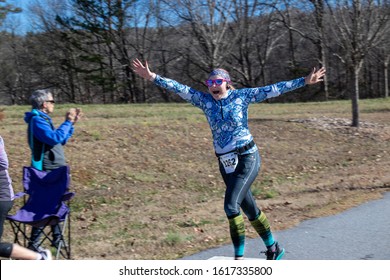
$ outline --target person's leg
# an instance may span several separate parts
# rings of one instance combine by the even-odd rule
[[[261,211],[257,205],[252,193],[250,189],[246,192],[246,195],[241,204],[241,207],[251,223],[251,224],[258,234],[262,239],[267,248],[273,245],[275,242],[271,231],[270,224],[265,214]]]
[[[41,255],[40,254],[36,252],[20,246],[17,244],[12,244],[12,249],[10,257],[14,259],[29,260],[37,260],[41,259]]]
[[[262,212],[256,204],[255,200],[250,189],[248,189],[247,193],[241,204],[241,207],[251,223],[251,224],[258,234],[262,239],[267,249],[266,256],[267,254],[267,259],[280,259],[284,253],[284,249],[279,247],[278,243],[276,242],[272,233],[269,221],[266,216],[264,212]],[[260,157],[258,153],[256,153],[257,161],[260,168],[261,161]]]
[[[266,247],[269,248],[273,245],[274,245],[275,241],[271,231],[270,224],[264,212],[260,212],[256,218],[252,220],[250,219],[251,224],[258,234],[262,239]]]
[[[244,220],[243,216],[240,214],[234,217],[228,217],[229,224],[230,234],[234,249],[234,255],[235,259],[242,259],[244,255],[245,243],[245,227]]]
[[[240,211],[241,204],[247,194],[250,187],[257,175],[259,168],[258,158],[256,158],[256,154],[248,154],[250,155],[239,156],[239,161],[235,172],[227,174],[220,163],[220,170],[226,186],[224,205],[224,209],[229,221],[230,234],[232,239],[235,253],[235,258],[238,259],[242,258],[244,254],[245,240],[245,226],[243,217]]]
[[[2,257],[15,259],[22,260],[50,260],[52,259],[50,250],[45,250],[39,253],[28,249],[17,244],[7,243],[0,242],[0,256]]]
[[[3,232],[3,228],[6,217],[11,209],[13,205],[13,201],[0,201],[0,242],[2,237]]]
[[[52,235],[53,239],[52,244],[54,247],[58,248],[59,245],[61,240],[61,228],[59,224],[51,226],[52,231]]]
[[[51,253],[47,252],[37,253],[21,246],[17,244],[8,243],[0,242],[0,255],[1,257],[19,259],[29,260],[46,259],[51,259]],[[11,209],[13,205],[13,201],[0,201],[0,241],[2,237],[3,231],[3,227],[6,217],[8,213]]]
[[[268,248],[274,244],[274,239],[271,231],[270,224],[266,216],[257,206],[254,198],[250,190],[249,190],[246,196],[241,205],[244,212],[247,216],[251,224],[258,234],[262,239],[267,248]]]
[[[38,252],[42,249],[39,245],[40,245],[40,240],[44,227],[32,227],[31,233],[30,240],[28,244],[28,249]]]
[[[17,244],[13,244],[13,248],[11,254],[11,258],[15,259],[28,260],[51,260],[52,256],[50,250],[44,250],[40,252],[36,252],[23,247]]]

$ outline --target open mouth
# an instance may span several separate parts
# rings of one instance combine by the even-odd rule
[[[217,90],[216,90],[211,92],[214,94],[217,95],[221,92]]]

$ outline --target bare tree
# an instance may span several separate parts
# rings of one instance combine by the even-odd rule
[[[389,80],[388,75],[389,69],[388,65],[389,67],[390,58],[390,54],[388,54],[384,61],[384,78],[385,84],[384,82],[385,93],[384,97],[387,98],[389,97]]]
[[[389,80],[389,72],[390,54],[390,50],[388,46],[390,45],[390,32],[388,32],[384,34],[385,37],[382,43],[378,48],[379,56],[378,58],[379,64],[383,66],[383,78],[384,82],[383,86],[384,94],[383,93],[384,98],[388,98],[389,96],[389,85],[390,87]],[[390,13],[390,5],[386,8],[388,9],[388,13]]]
[[[211,69],[224,66],[228,57],[237,39],[238,38],[229,33],[229,30],[232,19],[231,15],[234,11],[234,1],[214,0],[177,0],[173,1],[164,1],[166,5],[170,7],[175,13],[178,19],[181,20],[182,30],[188,32],[185,36],[192,39],[187,47],[188,62],[198,70],[194,72],[207,72]],[[170,22],[171,26],[177,26],[177,22]],[[186,24],[189,28],[183,28]],[[197,76],[192,78],[196,80]]]
[[[289,38],[289,46],[291,58],[291,65],[292,69],[297,68],[298,63],[296,60],[296,53],[301,53],[295,49],[293,33],[299,34],[303,38],[311,42],[315,47],[317,51],[317,61],[322,66],[327,67],[327,59],[326,50],[327,48],[325,38],[325,27],[324,29],[326,15],[325,10],[325,0],[308,0],[304,1],[290,0],[285,0],[279,1],[273,4],[267,3],[272,6],[277,10],[279,15],[279,19],[288,30]],[[321,90],[324,94],[324,99],[328,100],[329,96],[328,83],[327,77],[325,77],[324,81],[321,85]]]
[[[328,67],[329,91],[336,98],[346,98],[346,89],[350,90],[353,108],[354,125],[358,124],[358,98],[388,96],[389,33],[389,1],[369,0],[352,1],[298,0],[269,1],[251,0],[87,0],[39,0],[31,6],[28,22],[33,25],[28,33],[21,35],[9,28],[0,33],[0,92],[6,102],[24,103],[28,92],[37,87],[53,87],[58,99],[66,102],[91,103],[177,101],[174,95],[167,95],[163,90],[158,94],[152,84],[136,78],[129,66],[129,61],[135,57],[147,60],[155,71],[167,77],[178,77],[181,82],[203,87],[203,77],[211,68],[222,67],[234,73],[240,86],[255,86],[306,73],[308,69],[298,64],[312,65],[317,62]],[[306,89],[302,89],[303,95],[297,94],[281,97],[283,101],[296,100],[312,100]],[[290,67],[286,67],[286,61],[290,61]]]
[[[239,74],[242,86],[251,86],[268,83],[268,77],[266,69],[269,64],[270,55],[278,49],[282,44],[282,40],[285,36],[286,32],[282,30],[280,24],[275,21],[275,13],[273,8],[262,4],[258,1],[248,0],[233,0],[235,6],[233,14],[234,22],[232,26],[231,31],[237,39],[235,46],[228,59],[232,69]]]
[[[368,52],[374,47],[381,43],[386,34],[390,31],[390,16],[388,9],[383,1],[365,0],[345,0],[343,1],[327,1],[327,5],[334,24],[329,28],[331,39],[336,41],[340,49],[334,51],[334,55],[338,57],[348,69],[351,74],[352,85],[351,89],[352,111],[352,127],[359,127],[359,78],[363,63]]]
[[[132,28],[129,34],[128,46],[133,52],[135,56],[148,61],[153,70],[156,64],[163,68],[163,74],[166,74],[166,68],[169,61],[166,61],[167,39],[169,35],[169,31],[161,22],[162,5],[160,0],[152,0],[148,1],[139,1],[136,6],[130,13],[132,14],[131,21]],[[150,97],[152,91],[148,82],[142,79],[138,79],[132,71],[132,88],[136,95],[142,97],[137,100],[145,102],[155,98],[154,96]],[[158,89],[162,98],[166,101],[168,101],[168,96],[162,90]]]
[[[68,102],[83,103],[92,101],[86,95],[85,87],[83,84],[83,77],[75,70],[79,62],[77,50],[66,40],[60,26],[56,20],[56,16],[61,13],[65,14],[71,12],[68,1],[54,0],[44,2],[40,1],[30,2],[28,9],[30,17],[29,21],[34,31],[35,35],[31,35],[31,42],[29,43],[31,55],[29,58],[29,64],[32,69],[42,69],[41,71],[37,71],[40,75],[40,87],[53,87],[53,93],[59,92],[55,98]]]
[[[0,27],[1,25],[8,14],[13,13],[17,13],[21,12],[21,8],[20,7],[16,7],[6,2],[8,1],[5,0],[0,0],[0,3],[4,3],[4,5],[1,5],[0,8]]]
[[[18,92],[20,88],[20,83],[21,79],[19,70],[17,67],[19,66],[18,62],[10,61],[10,57],[15,57],[15,51],[17,47],[20,40],[15,34],[15,28],[13,25],[11,28],[11,34],[5,34],[1,35],[0,40],[5,42],[7,47],[0,52],[7,55],[4,57],[9,59],[2,59],[2,64],[0,70],[1,83],[5,89],[4,95],[8,100],[7,96],[11,100],[11,104],[16,104],[17,102]],[[2,27],[7,15],[21,12],[21,9],[10,4],[8,4],[6,0],[0,0],[1,5],[0,8],[0,27]]]
[[[73,5],[73,12],[67,16],[57,16],[57,21],[63,29],[62,33],[64,37],[73,47],[78,49],[79,53],[78,57],[83,63],[82,69],[78,66],[78,71],[83,72],[89,81],[100,87],[102,94],[102,100],[105,102],[141,102],[145,99],[135,94],[133,83],[134,77],[128,63],[130,59],[128,37],[129,24],[132,18],[131,9],[138,10],[133,6],[140,1],[106,0],[96,0],[92,1],[74,0],[69,0]]]

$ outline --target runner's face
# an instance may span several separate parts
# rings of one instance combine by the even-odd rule
[[[228,89],[227,88],[227,84],[226,80],[222,77],[218,75],[214,76],[211,76],[207,79],[213,81],[211,86],[207,84],[209,92],[213,97],[215,100],[219,100],[226,97]],[[221,79],[224,81],[219,86],[216,80],[218,80]]]

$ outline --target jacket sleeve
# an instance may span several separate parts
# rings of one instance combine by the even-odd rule
[[[34,117],[32,121],[33,128],[32,126],[34,136],[40,141],[46,144],[53,146],[59,144],[65,144],[70,137],[72,136],[73,132],[73,127],[72,122],[67,120],[60,125],[57,129],[53,129],[51,124],[43,118],[39,117]]]
[[[4,170],[8,169],[8,158],[5,150],[5,146],[2,138],[0,136],[0,170]]]
[[[280,82],[270,85],[262,87],[242,89],[238,90],[242,96],[242,93],[248,99],[249,103],[258,103],[263,101],[269,98],[275,97],[285,93],[305,86],[305,81],[304,76],[293,80]]]
[[[62,145],[65,145],[67,143],[68,139],[70,139],[72,136],[74,131],[74,127],[75,126],[71,125],[68,135],[68,136],[62,143]]]
[[[156,76],[154,80],[154,84],[158,86],[176,94],[180,96],[181,98],[195,106],[201,108],[203,104],[203,98],[205,94],[205,93],[196,90],[190,87],[177,82],[177,81],[157,75]]]

